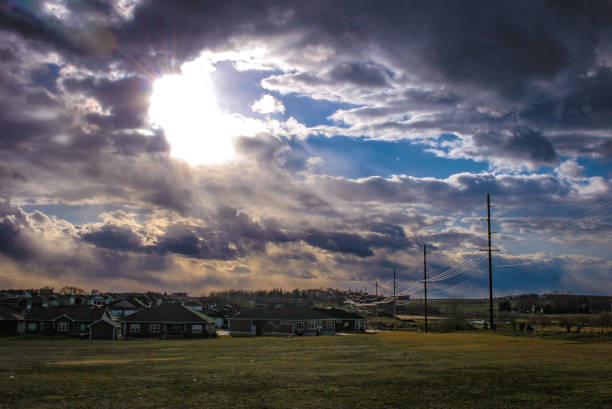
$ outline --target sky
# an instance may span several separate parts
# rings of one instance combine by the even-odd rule
[[[431,296],[472,298],[488,296],[486,212],[486,194],[491,196],[493,259],[494,295],[557,292],[612,295],[612,24],[612,2],[482,1],[319,1],[5,0],[0,3],[0,289],[68,285],[105,291],[186,291],[194,296],[221,289],[310,288],[329,287],[373,292],[376,280],[383,295],[392,292],[393,268],[397,269],[400,293],[420,297],[423,271],[423,246],[427,246]]]

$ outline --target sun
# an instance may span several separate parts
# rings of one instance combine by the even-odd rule
[[[248,136],[258,130],[243,129],[241,118],[222,112],[219,108],[211,75],[216,69],[207,59],[199,59],[184,64],[181,68],[181,74],[177,74],[164,76],[155,81],[150,99],[149,116],[153,124],[163,128],[171,148],[171,156],[184,160],[192,165],[210,165],[221,164],[231,160],[235,157],[234,144],[238,136]]]

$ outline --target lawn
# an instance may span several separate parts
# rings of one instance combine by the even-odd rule
[[[0,339],[0,408],[183,408],[187,407],[260,408],[376,408],[380,407],[489,408],[523,407],[580,408],[612,408],[612,343],[508,336],[483,332],[440,334],[402,332],[371,335],[281,338],[220,338],[197,340],[96,342],[82,340]]]

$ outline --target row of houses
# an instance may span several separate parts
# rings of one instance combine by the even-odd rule
[[[91,339],[116,339],[141,338],[200,337],[214,336],[216,328],[214,319],[178,303],[170,303],[143,309],[125,317],[117,318],[106,307],[78,306],[69,306],[38,308],[34,308],[28,311],[23,318],[23,335],[87,337]]]
[[[142,308],[135,312],[120,316],[115,315],[109,307],[83,306],[57,306],[32,308],[23,314],[19,314],[0,305],[0,334],[15,335],[62,336],[85,337],[92,339],[167,338],[180,337],[200,337],[215,336],[217,327],[224,324],[224,319],[207,315],[180,303],[169,303]],[[270,307],[245,310],[226,318],[229,334],[233,336],[277,335],[316,335],[365,331],[365,320],[359,315],[335,308],[315,308],[303,306],[277,305]]]

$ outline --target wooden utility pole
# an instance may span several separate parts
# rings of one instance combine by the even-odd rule
[[[375,296],[375,309],[376,325],[376,329],[378,329],[378,315],[377,311],[378,293],[377,288],[378,290],[378,284],[376,279]]]
[[[396,270],[394,267],[393,274],[393,322],[394,332],[396,329]]]
[[[491,242],[491,234],[495,232],[491,232],[491,220],[490,209],[496,205],[490,205],[490,196],[487,192],[487,219],[488,245],[488,261],[489,283],[490,319],[489,324],[491,329],[495,329],[493,317],[494,312],[493,307],[492,279],[492,251],[500,251],[496,249],[492,249]]]
[[[427,281],[426,274],[427,270],[426,257],[426,247],[424,244],[423,249],[424,264],[423,277],[424,277],[423,281],[424,285],[424,308],[425,328],[425,332],[428,332],[428,326],[427,305]]]

